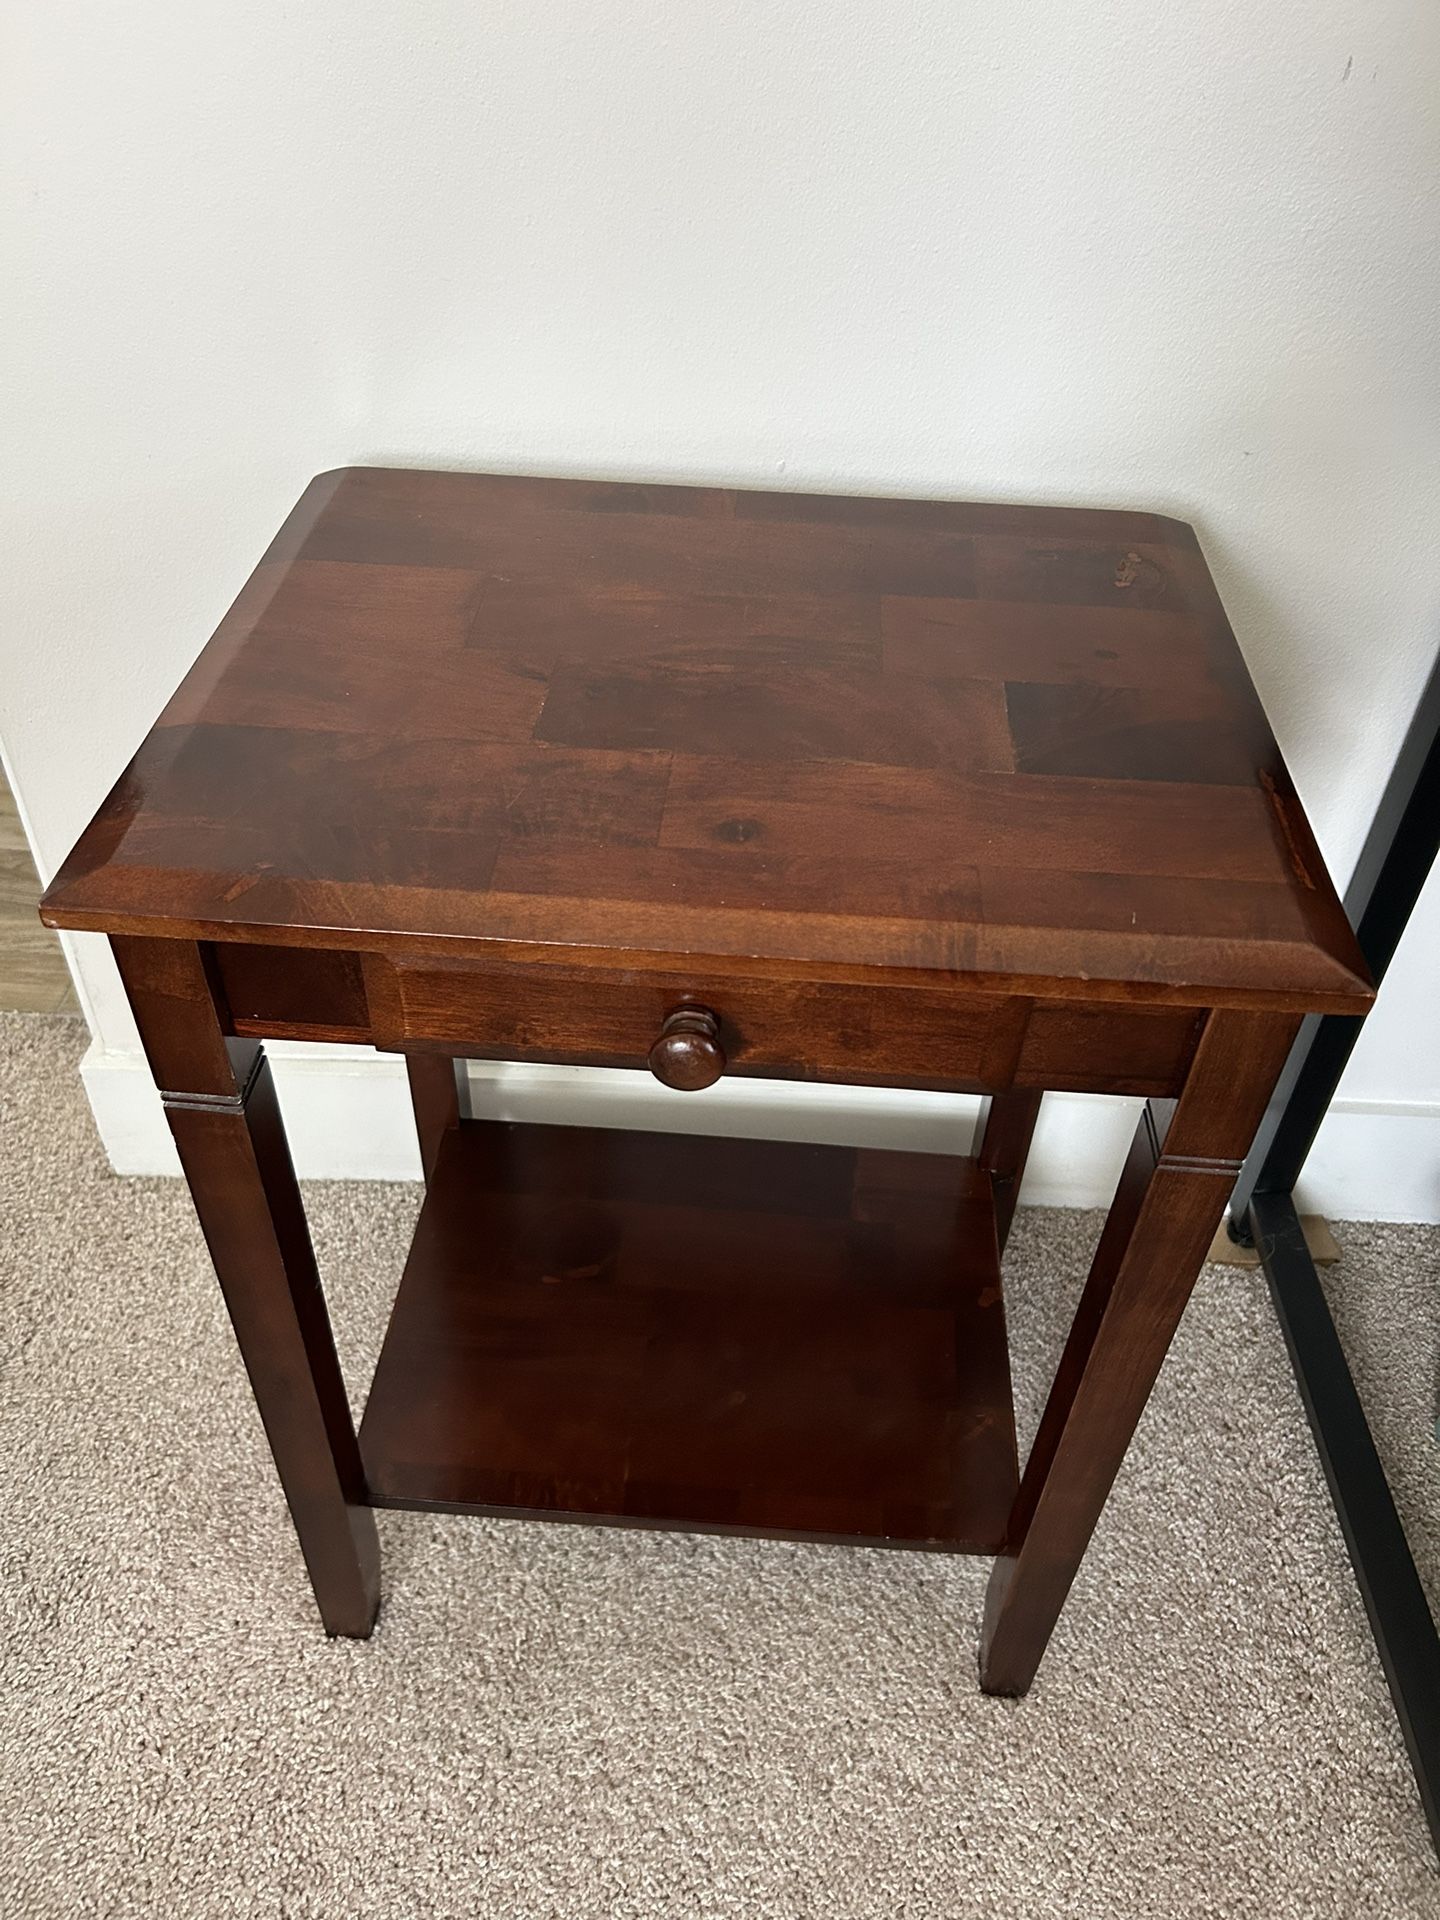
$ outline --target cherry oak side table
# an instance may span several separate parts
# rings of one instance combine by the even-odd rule
[[[963,1551],[994,1556],[979,1664],[987,1691],[1022,1694],[1031,1681],[1302,1015],[1364,1011],[1372,989],[1190,528],[1152,515],[355,469],[316,478],[44,897],[46,924],[109,934],[206,1236],[329,1633],[368,1636],[380,1599],[375,1507],[427,1508]],[[428,1190],[358,1435],[348,1406],[262,1040],[272,1037],[367,1043],[405,1055]],[[1044,1089],[1144,1096],[1140,1122],[1024,1475],[1018,1474],[999,1262]],[[722,1073],[985,1094],[973,1158],[704,1138],[686,1131]],[[462,1063],[472,1057],[648,1068],[676,1092],[674,1133],[504,1124],[471,1117]]]

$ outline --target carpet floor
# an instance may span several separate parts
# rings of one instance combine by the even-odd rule
[[[1440,1883],[1377,1662],[1260,1279],[1235,1269],[1207,1269],[1030,1698],[1017,1704],[982,1698],[973,1677],[985,1563],[929,1556],[411,1515],[381,1515],[388,1595],[379,1631],[367,1645],[324,1640],[188,1199],[178,1182],[115,1179],[99,1151],[76,1073],[84,1029],[66,1019],[0,1016],[0,1553],[0,1912],[7,1916],[564,1917],[933,1917],[1440,1916]],[[1344,1259],[1332,1281],[1347,1339],[1433,1592],[1440,1591],[1440,1470],[1431,1430],[1440,1329],[1440,1231],[1341,1226]],[[420,1196],[415,1188],[345,1184],[306,1193],[349,1379],[367,1378]],[[1024,1209],[1006,1269],[1021,1421],[1030,1430],[1099,1224],[1094,1216]]]

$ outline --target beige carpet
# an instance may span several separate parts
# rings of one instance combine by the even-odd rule
[[[401,1515],[381,1516],[389,1599],[369,1645],[329,1644],[320,1633],[198,1233],[178,1183],[116,1181],[104,1167],[74,1073],[83,1031],[68,1020],[0,1016],[0,1204],[4,1214],[0,1426],[0,1911],[6,1916],[539,1916],[950,1917],[1440,1916],[1440,1887],[1398,1735],[1260,1281],[1235,1270],[1207,1272],[1033,1694],[1017,1705],[979,1697],[972,1664],[985,1565],[942,1558]],[[1335,1283],[1418,1540],[1440,1513],[1440,1479],[1429,1426],[1440,1325],[1440,1232],[1349,1227]],[[364,1380],[418,1200],[413,1188],[319,1186],[308,1196],[351,1378]],[[1094,1217],[1025,1211],[1007,1268],[1023,1415],[1028,1424],[1081,1274]]]

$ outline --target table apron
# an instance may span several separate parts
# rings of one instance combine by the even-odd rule
[[[213,949],[233,1032],[244,1035],[367,1042],[389,1051],[639,1069],[670,1011],[683,1004],[704,1006],[716,1014],[729,1073],[742,1076],[964,1092],[991,1092],[1016,1087],[1152,1096],[1174,1095],[1183,1083],[1204,1020],[1199,1010],[905,987],[768,978],[716,970],[712,962],[675,972],[515,961],[463,962],[235,944]]]

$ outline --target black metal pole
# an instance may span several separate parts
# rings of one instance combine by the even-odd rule
[[[1386,1676],[1431,1832],[1440,1852],[1440,1639],[1313,1261],[1303,1240],[1292,1192],[1358,1036],[1360,1022],[1342,1015],[1305,1021],[1231,1201],[1231,1232],[1257,1247]],[[1346,895],[1346,907],[1376,981],[1383,978],[1440,849],[1440,667],[1437,663],[1423,695]]]

